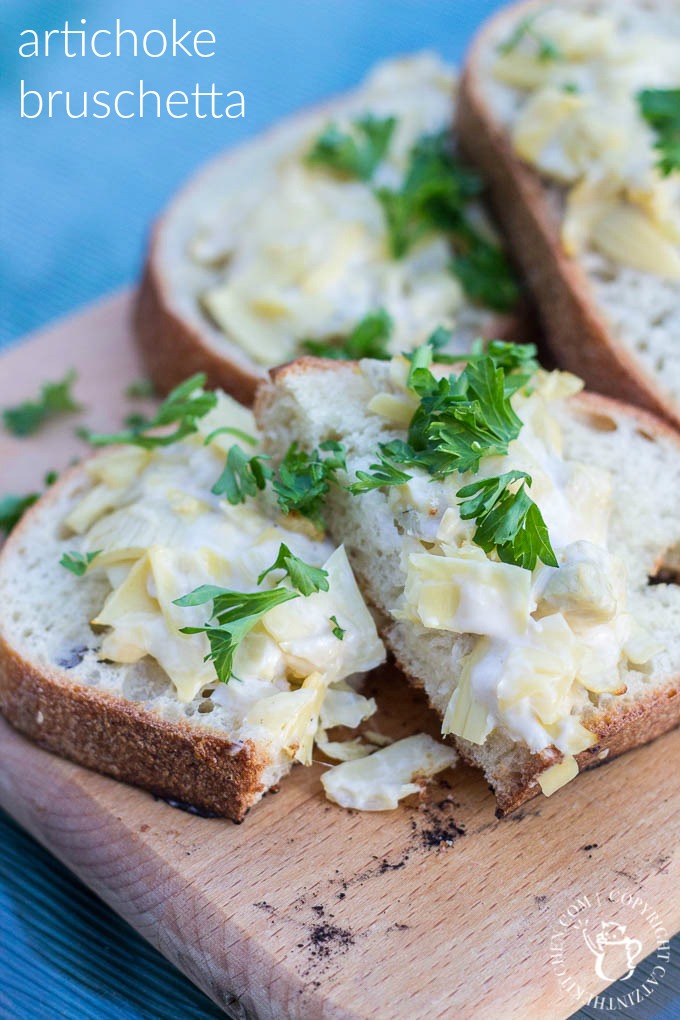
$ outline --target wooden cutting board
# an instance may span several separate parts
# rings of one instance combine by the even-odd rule
[[[588,946],[606,922],[619,922],[639,944],[637,960],[656,949],[657,939],[680,928],[680,734],[676,732],[586,775],[551,798],[536,799],[509,820],[495,821],[493,799],[479,773],[463,768],[447,774],[420,804],[414,801],[391,813],[363,814],[343,811],[324,800],[318,780],[322,766],[295,769],[278,794],[266,796],[241,825],[195,816],[37,749],[0,720],[0,804],[222,1007],[235,1017],[317,1020],[335,1018],[565,1018],[627,968],[613,949],[603,963]],[[89,408],[84,420],[96,427],[114,427],[130,409],[122,397],[125,384],[142,374],[130,339],[128,295],[124,293],[63,322],[0,358],[0,407],[33,395],[41,382],[78,368],[77,397]],[[84,450],[69,419],[29,441],[0,436],[0,493],[35,488],[47,469],[62,467]],[[437,723],[420,698],[393,672],[385,671],[370,683],[382,707],[378,726],[398,737],[422,727],[436,734]]]

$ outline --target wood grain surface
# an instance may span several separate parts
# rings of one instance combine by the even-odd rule
[[[0,719],[0,804],[234,1017],[316,1020],[335,1018],[565,1018],[625,970],[624,959],[609,963],[604,980],[582,933],[589,923],[591,935],[605,922],[619,922],[648,952],[680,927],[680,737],[677,731],[583,776],[551,798],[536,799],[509,820],[495,821],[493,799],[479,773],[463,768],[446,774],[420,803],[414,800],[392,813],[364,814],[343,811],[324,801],[319,782],[322,765],[296,769],[277,795],[267,795],[240,826],[221,820],[200,818],[38,750]],[[115,426],[126,412],[121,398],[126,383],[141,374],[128,332],[129,296],[121,295],[38,336],[0,358],[0,407],[34,394],[40,382],[78,367],[77,397],[90,408],[82,419],[98,427]],[[3,435],[0,441],[0,492],[37,486],[45,470],[62,467],[84,447],[73,435],[73,420],[65,420],[42,438],[19,441]],[[420,697],[388,668],[369,680],[381,707],[376,727],[398,737],[422,727],[435,734],[437,724]]]

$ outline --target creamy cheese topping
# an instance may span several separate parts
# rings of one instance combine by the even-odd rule
[[[538,371],[527,387],[512,396],[512,406],[523,423],[517,439],[510,441],[507,455],[481,458],[478,473],[455,473],[437,481],[417,467],[407,469],[415,476],[405,484],[387,487],[387,498],[402,536],[403,595],[392,609],[394,617],[428,628],[471,636],[471,645],[455,683],[444,715],[442,730],[481,745],[495,728],[536,752],[555,746],[565,757],[578,754],[596,741],[582,721],[599,694],[625,694],[625,675],[631,664],[645,662],[659,649],[638,627],[627,609],[627,582],[624,564],[606,548],[612,488],[610,473],[563,456],[561,430],[552,411],[559,403],[582,388],[579,380],[567,373]],[[541,511],[559,567],[538,563],[532,571],[499,560],[496,550],[487,553],[474,543],[475,521],[462,519],[457,491],[475,479],[489,478],[514,470],[527,472],[533,480],[528,492]],[[403,357],[391,362],[388,392],[376,393],[370,407],[398,430],[419,404],[417,396],[405,388],[409,364]]]
[[[515,148],[522,158],[568,189],[561,237],[567,253],[574,255],[589,247],[612,261],[671,280],[680,280],[680,173],[660,174],[656,133],[641,113],[637,94],[647,89],[677,90],[680,86],[680,8],[669,2],[666,11],[644,17],[635,5],[612,4],[606,13],[594,13],[582,4],[568,8],[547,6],[518,24],[499,43],[490,69],[496,80],[511,89],[516,101],[504,107]]]
[[[394,321],[389,349],[396,352],[416,347],[439,325],[455,327],[463,314],[477,332],[485,316],[465,305],[460,284],[451,271],[452,246],[443,234],[429,233],[403,257],[395,260],[390,253],[384,212],[373,191],[377,187],[399,188],[403,179],[412,147],[421,137],[447,130],[453,118],[454,73],[431,54],[384,63],[373,71],[362,87],[334,108],[331,114],[306,119],[304,131],[292,132],[290,149],[278,158],[265,190],[255,185],[238,199],[213,211],[213,224],[202,223],[188,249],[193,260],[217,271],[218,281],[200,296],[203,307],[216,325],[258,362],[268,366],[294,357],[304,339],[327,340],[346,337],[365,316],[383,307]],[[343,178],[307,162],[305,158],[330,119],[341,131],[352,133],[355,118],[369,114],[377,118],[396,117],[396,124],[387,153],[370,182]],[[483,233],[494,236],[476,205],[470,214]]]
[[[221,394],[216,408],[199,422],[200,432],[174,444],[149,450],[133,446],[117,447],[85,464],[93,484],[65,521],[65,529],[79,536],[80,554],[98,552],[87,570],[105,575],[111,591],[91,623],[104,631],[99,657],[115,662],[134,663],[149,655],[154,658],[174,684],[179,701],[218,702],[228,708],[249,734],[309,764],[314,737],[337,725],[356,724],[376,711],[374,702],[359,695],[346,679],[377,666],[384,658],[384,649],[342,549],[276,524],[256,500],[235,507],[211,491],[224,466],[225,454],[235,441],[234,434],[219,434],[204,443],[215,429],[230,427],[255,436],[253,414]],[[233,675],[228,684],[218,683],[214,663],[205,659],[211,648],[205,633],[183,634],[182,628],[203,626],[210,613],[210,604],[182,608],[173,603],[205,583],[245,593],[270,588],[276,583],[270,576],[260,584],[257,577],[275,561],[282,542],[308,564],[326,569],[329,590],[290,600],[267,611],[240,643],[234,661]]]

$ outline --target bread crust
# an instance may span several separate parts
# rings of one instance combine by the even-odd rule
[[[0,636],[0,710],[9,722],[41,747],[93,770],[210,813],[240,822],[265,789],[261,776],[269,760],[251,741],[239,745],[209,732],[199,733],[188,725],[162,720],[139,704],[66,680],[59,670],[38,669],[25,659]]]
[[[596,304],[588,276],[578,263],[566,254],[560,241],[560,223],[552,212],[543,178],[516,155],[507,134],[485,102],[479,83],[480,54],[488,45],[489,36],[503,22],[514,23],[517,18],[542,5],[530,0],[510,6],[490,20],[477,36],[466,58],[456,110],[456,126],[462,151],[481,172],[488,186],[492,207],[507,236],[509,246],[526,277],[529,288],[537,303],[550,347],[559,364],[584,378],[588,386],[603,393],[643,407],[680,428],[680,408],[660,391],[636,358],[617,341]]]
[[[11,724],[42,747],[93,770],[209,813],[239,822],[267,788],[262,775],[272,761],[268,753],[252,741],[234,742],[218,730],[165,720],[139,703],[74,681],[65,668],[38,666],[20,654],[0,628],[0,711]],[[82,474],[82,465],[76,465],[62,474],[36,505],[28,510],[0,550],[0,564],[27,538],[35,515],[49,505],[57,503],[64,488]]]
[[[597,736],[597,744],[576,756],[580,771],[599,766],[630,750],[647,743],[680,724],[680,677],[670,677],[662,688],[657,688],[646,697],[628,705],[612,701],[588,722],[588,726]],[[527,750],[521,766],[494,774],[493,783],[498,818],[506,817],[541,792],[537,776],[564,757],[555,749],[534,754]],[[639,431],[650,440],[665,438],[676,446],[680,457],[680,434],[665,421],[646,410],[598,393],[584,392],[570,398],[568,403],[597,420],[623,413],[634,420]],[[287,377],[312,371],[333,371],[340,365],[348,366],[351,362],[330,362],[324,359],[306,357],[271,370],[272,382],[284,382]],[[376,613],[378,629],[384,641],[396,658],[398,666],[413,686],[423,689],[423,682],[408,672],[399,658],[390,638],[389,620],[379,606]],[[266,409],[274,396],[274,388],[269,386],[259,389],[255,406],[256,419],[266,414]],[[474,746],[453,736],[446,739],[453,745],[467,763],[479,768],[472,751]],[[356,575],[365,588],[367,584],[354,564]]]
[[[192,374],[203,371],[206,375],[208,387],[222,389],[246,406],[252,405],[257,387],[266,377],[265,372],[249,371],[227,356],[218,354],[194,325],[174,312],[167,285],[159,268],[157,252],[162,224],[158,223],[153,230],[151,243],[141,283],[135,300],[133,316],[134,331],[146,370],[160,393],[164,395]]]
[[[206,372],[209,387],[221,388],[246,406],[252,406],[257,388],[267,377],[267,369],[242,354],[243,364],[231,357],[225,344],[224,352],[217,351],[206,330],[202,332],[196,324],[175,310],[171,288],[162,270],[163,239],[170,222],[185,201],[192,200],[203,184],[218,168],[234,162],[254,145],[276,144],[284,132],[290,131],[294,136],[311,117],[330,116],[344,97],[340,96],[327,102],[310,107],[276,125],[258,138],[221,156],[209,163],[184,185],[158,219],[152,230],[142,278],[135,301],[133,315],[134,334],[148,374],[161,394],[165,394],[193,373]],[[523,299],[514,312],[490,316],[486,335],[490,338],[519,341],[540,341],[533,307]]]

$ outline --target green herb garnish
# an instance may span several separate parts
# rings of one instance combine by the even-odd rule
[[[35,401],[26,401],[22,404],[3,410],[3,421],[8,431],[19,437],[25,437],[34,434],[50,419],[66,414],[81,411],[82,407],[73,398],[71,389],[77,378],[76,370],[70,370],[62,381],[44,383],[39,396]]]
[[[509,445],[520,433],[522,423],[512,407],[510,396],[527,385],[537,368],[535,346],[492,341],[484,348],[482,341],[476,341],[470,354],[461,359],[451,355],[450,360],[466,360],[461,374],[438,379],[431,371],[435,344],[428,343],[412,352],[407,386],[421,398],[410,424],[406,441],[396,439],[379,446],[379,462],[371,465],[369,472],[357,471],[357,480],[348,489],[355,495],[385,486],[405,484],[412,476],[405,468],[423,469],[436,480],[454,473],[476,473],[483,457],[507,455]],[[515,471],[463,487],[456,495],[467,500],[460,509],[463,519],[476,518],[477,524],[474,541],[488,552],[495,548],[502,560],[533,570],[537,557],[550,565],[557,565],[541,513],[525,491],[531,480],[529,475]]]
[[[328,591],[329,587],[327,571],[307,564],[298,557],[294,555],[286,545],[282,543],[276,559],[273,564],[260,574],[258,578],[258,585],[273,571],[281,570],[288,576],[294,588],[304,596],[308,596],[319,591]]]
[[[125,390],[125,397],[130,400],[153,398],[156,392],[152,381],[145,378],[141,378],[130,383]]]
[[[648,89],[639,92],[637,98],[642,115],[654,130],[657,137],[655,147],[660,155],[657,165],[662,175],[667,176],[674,172],[680,171],[680,89]]]
[[[387,346],[393,325],[391,317],[383,308],[366,315],[356,326],[345,340],[338,342],[330,342],[308,339],[302,341],[301,348],[306,354],[334,359],[358,360],[364,358],[384,360],[391,356]]]
[[[0,497],[0,531],[7,535],[12,531],[23,515],[39,498],[39,493],[31,493],[24,496],[10,494]]]
[[[514,51],[524,38],[530,38],[537,44],[537,56],[539,61],[546,62],[563,59],[563,55],[560,49],[552,39],[536,30],[535,24],[540,12],[526,16],[519,21],[507,40],[498,47],[499,53],[506,55]]]
[[[343,640],[346,630],[342,628],[339,624],[336,616],[332,615],[329,620],[333,625],[332,632],[335,637],[339,640]]]
[[[349,491],[354,495],[362,494],[387,485],[401,485],[409,481],[412,476],[399,468],[390,454],[391,444],[379,444],[379,461],[370,465],[368,472],[361,470],[356,471],[357,481],[348,486]],[[409,449],[407,456],[411,453]]]
[[[263,455],[248,456],[238,444],[234,444],[228,452],[224,469],[211,491],[218,496],[224,496],[230,504],[235,505],[245,502],[247,498],[255,495],[266,487],[267,480],[272,477],[271,468],[265,463],[269,458]]]
[[[296,512],[312,521],[318,528],[323,529],[324,523],[322,512],[323,503],[338,470],[346,467],[344,446],[339,442],[327,441],[320,444],[319,450],[307,453],[299,448],[296,442],[291,445],[281,463],[272,484],[277,496],[278,504],[285,514]],[[319,451],[327,452],[329,456],[322,458]]]
[[[341,130],[335,123],[328,124],[307,155],[306,160],[309,165],[322,167],[337,174],[366,181],[370,180],[378,166],[385,156],[397,121],[393,116],[382,119],[367,115],[354,119],[349,133]]]
[[[0,531],[7,535],[12,531],[23,515],[40,497],[41,493],[35,492],[22,496],[8,494],[0,498]],[[58,473],[50,470],[44,477],[44,486],[49,487],[58,479]]]
[[[469,298],[495,310],[506,311],[516,303],[519,293],[502,249],[478,232],[466,215],[466,207],[470,200],[478,196],[482,189],[481,179],[454,158],[448,131],[421,137],[412,150],[410,160],[401,188],[397,191],[384,188],[377,189],[376,195],[382,206],[386,220],[390,249],[394,258],[401,258],[428,233],[439,232],[448,235],[457,252],[451,267]]]
[[[528,494],[527,489],[532,483],[531,476],[521,471],[510,471],[499,476],[477,480],[459,490],[455,495],[463,501],[460,505],[461,519],[476,519],[474,542],[488,554],[495,549],[501,561],[530,570],[534,569],[538,559],[549,566],[557,567],[558,563],[551,545],[546,525],[539,509]]]
[[[203,585],[173,603],[183,608],[213,603],[211,615],[204,626],[182,628],[181,632],[187,634],[205,633],[211,647],[205,661],[213,661],[218,679],[227,684],[233,675],[234,658],[242,641],[265,614],[275,607],[300,596],[328,588],[327,573],[319,568],[311,567],[295,556],[282,543],[276,562],[262,574],[258,583],[273,569],[285,569],[293,584],[302,586],[296,590],[285,587],[247,593],[237,592],[211,585]]]
[[[147,448],[166,446],[183,439],[199,430],[197,422],[208,414],[216,406],[217,400],[215,393],[203,389],[207,377],[201,373],[186,380],[172,391],[159,407],[155,415],[149,420],[142,419],[138,426],[114,434],[99,434],[81,430],[81,434],[94,446],[105,446],[115,444],[129,444]],[[176,430],[157,435],[154,430],[176,424]]]
[[[64,553],[59,562],[60,565],[71,572],[78,577],[83,577],[92,561],[100,554],[102,550],[97,550],[92,552],[84,554],[79,552],[72,552]]]

